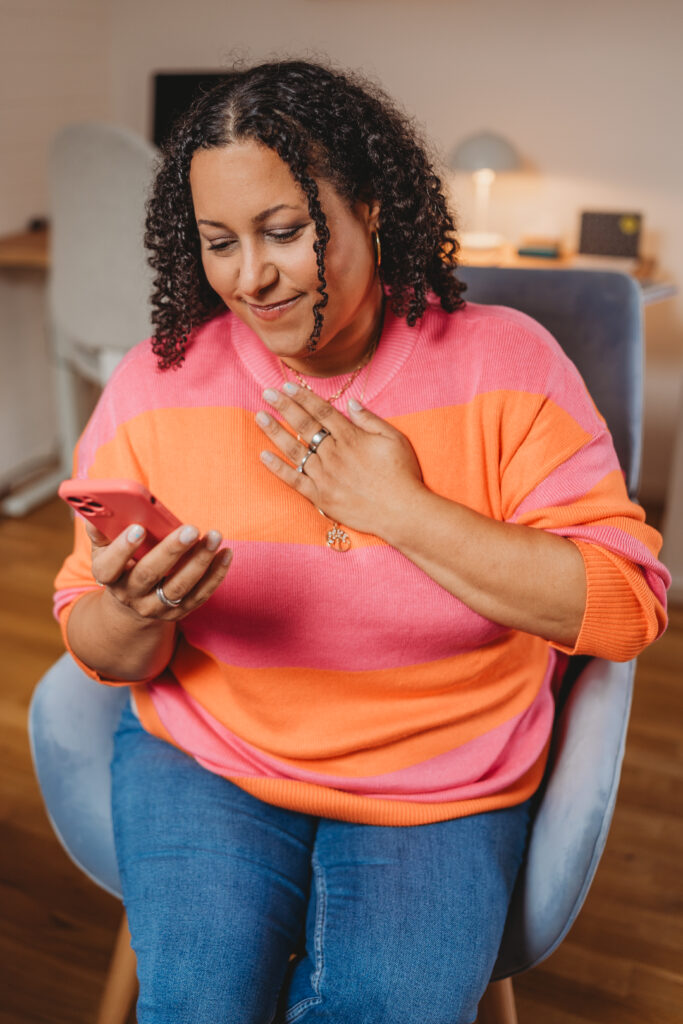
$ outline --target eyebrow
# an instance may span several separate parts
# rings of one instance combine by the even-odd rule
[[[278,204],[259,213],[252,218],[252,223],[257,224],[261,224],[271,215],[284,209],[289,210],[297,210],[299,208],[285,204]],[[214,227],[227,229],[227,225],[221,222],[205,219],[199,219],[197,222],[198,225],[206,225]]]

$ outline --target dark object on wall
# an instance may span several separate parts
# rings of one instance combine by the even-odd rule
[[[613,213],[583,212],[581,216],[581,227],[579,253],[587,255],[598,255],[637,258],[639,254],[639,246],[642,223],[642,215],[638,213]]]
[[[227,77],[225,72],[204,72],[162,72],[154,74],[153,119],[152,140],[156,146],[161,146],[166,140],[173,125],[179,116],[187,110],[197,95],[203,91],[207,91]]]

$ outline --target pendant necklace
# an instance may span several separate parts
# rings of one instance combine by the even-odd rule
[[[383,316],[382,316],[377,334],[370,348],[359,364],[340,388],[331,396],[325,400],[331,404],[341,398],[351,386],[366,366],[368,370],[361,395],[361,404],[366,391],[370,375],[370,365],[379,343],[383,324]],[[338,522],[331,520],[321,508],[316,510],[325,518],[331,521],[332,525],[326,535],[326,543],[332,550],[342,553],[348,551],[352,545],[351,538],[342,525]],[[293,374],[298,384],[308,390],[313,391],[312,385],[308,384],[299,372],[286,364],[280,359],[284,379],[287,380],[287,370]]]

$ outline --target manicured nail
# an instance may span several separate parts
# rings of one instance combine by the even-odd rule
[[[279,396],[278,392],[269,388],[264,390],[263,395],[264,399],[271,404],[277,403]]]
[[[184,526],[179,535],[179,539],[181,543],[187,545],[196,540],[199,535],[199,532],[197,528],[193,526]]]
[[[223,553],[221,559],[221,564],[224,566],[229,565],[233,557],[233,553],[231,549],[226,549]]]
[[[128,531],[126,540],[130,543],[138,542],[144,534],[144,528],[140,525],[135,524]]]
[[[205,543],[207,550],[212,552],[216,550],[222,538],[220,533],[215,530],[211,530],[207,533]]]
[[[274,461],[274,455],[269,451],[263,450],[260,455],[262,461],[269,464]]]
[[[352,398],[348,400],[348,406],[350,410],[354,412],[358,412],[362,410],[362,406],[356,399]]]
[[[261,426],[266,427],[271,424],[271,418],[264,411],[260,411],[256,414],[255,418],[257,423]]]
[[[283,390],[290,395],[295,395],[299,389],[297,385],[289,381],[283,384]]]

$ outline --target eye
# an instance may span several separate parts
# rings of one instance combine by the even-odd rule
[[[278,230],[272,230],[267,233],[269,238],[279,243],[287,242],[297,237],[306,225],[300,225],[290,229]]]
[[[208,243],[207,248],[210,251],[222,251],[227,249],[236,243],[232,240],[220,240],[222,241],[210,242]]]

